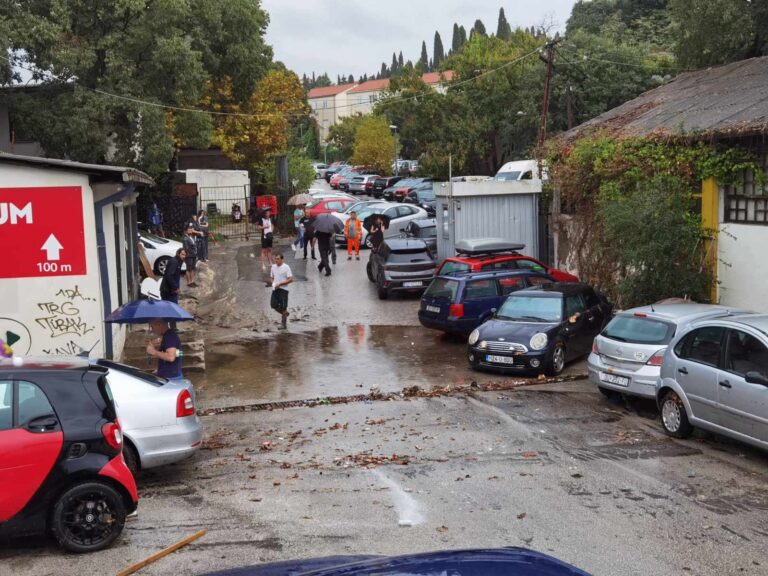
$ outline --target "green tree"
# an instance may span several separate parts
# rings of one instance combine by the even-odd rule
[[[436,30],[433,45],[433,65],[434,69],[439,69],[440,65],[445,58],[445,54],[443,45],[442,40],[440,34]]]
[[[460,29],[458,24],[454,22],[453,28],[452,39],[451,52],[455,53],[459,52],[462,46],[462,41]]]
[[[499,12],[496,35],[499,38],[503,40],[509,40],[511,37],[511,27],[506,18],[505,13],[502,6],[499,10]]]
[[[364,117],[361,113],[356,113],[351,116],[342,117],[339,122],[330,127],[328,137],[329,142],[343,159],[347,159],[351,157],[354,150],[355,136],[357,128],[362,121]]]
[[[205,0],[161,1],[128,0],[116,3],[93,0],[31,0],[22,2],[5,2],[0,7],[0,20],[7,27],[8,43],[17,65],[30,69],[38,85],[76,85],[80,88],[60,91],[34,90],[13,94],[14,119],[51,155],[98,163],[110,159],[135,165],[153,174],[166,169],[172,156],[176,138],[199,142],[212,131],[212,119],[201,122],[174,121],[175,113],[165,114],[160,109],[108,96],[104,92],[173,106],[194,107],[199,103],[208,84],[230,79],[234,101],[246,101],[271,64],[272,52],[263,39],[268,19],[257,0],[237,0],[214,4]],[[197,134],[173,134],[173,127],[198,128]]]
[[[422,41],[421,54],[416,66],[420,71],[424,72],[428,72],[428,66],[429,58],[427,50],[425,41]]]
[[[374,167],[381,174],[388,173],[395,154],[395,139],[391,132],[388,121],[380,116],[370,115],[363,118],[356,130],[352,163]]]
[[[470,38],[476,35],[483,36],[487,36],[486,28],[481,20],[477,19],[475,22],[473,27],[470,33]]]

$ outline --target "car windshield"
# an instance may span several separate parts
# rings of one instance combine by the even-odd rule
[[[471,266],[468,264],[447,260],[443,265],[439,272],[441,274],[450,274],[460,272],[467,272],[471,270]]]
[[[604,337],[623,342],[641,344],[668,344],[674,335],[676,326],[655,319],[624,315],[618,315],[606,327],[602,333]]]
[[[562,299],[554,297],[529,296],[523,295],[510,295],[498,311],[497,317],[501,319],[519,321],[550,322],[560,322],[562,319]]]
[[[371,202],[365,201],[361,202],[358,202],[350,205],[340,212],[346,214],[353,212],[351,211],[359,212],[364,207],[366,206]]]
[[[496,181],[505,181],[518,180],[520,176],[521,172],[519,171],[512,171],[508,172],[501,172],[496,175],[495,178]]]
[[[431,260],[429,254],[424,249],[418,248],[420,249],[390,251],[386,261],[389,263],[410,263],[427,261]]]
[[[459,285],[458,280],[447,279],[443,278],[435,278],[428,287],[424,294],[425,297],[453,302],[455,300]]]
[[[380,214],[384,212],[387,206],[375,206],[371,207],[369,206],[357,213],[358,219],[363,220],[367,217],[373,214]]]
[[[141,238],[160,244],[165,244],[169,243],[169,240],[147,232],[142,231],[140,234]]]

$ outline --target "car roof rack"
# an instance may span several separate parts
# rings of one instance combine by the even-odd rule
[[[477,239],[466,239],[455,243],[455,250],[457,254],[469,256],[491,255],[503,253],[511,253],[516,254],[521,250],[525,249],[526,245],[521,243],[516,243],[500,238],[481,238]]]

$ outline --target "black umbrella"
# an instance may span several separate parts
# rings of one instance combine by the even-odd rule
[[[371,214],[363,220],[363,226],[369,233],[372,226],[378,221],[382,224],[384,229],[389,229],[390,217],[384,214]]]
[[[324,233],[331,234],[344,232],[344,223],[338,218],[329,213],[318,214],[313,220],[312,225],[315,233]]]

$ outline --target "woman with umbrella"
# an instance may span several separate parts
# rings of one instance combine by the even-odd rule
[[[384,239],[384,230],[388,229],[389,219],[387,216],[380,214],[371,214],[363,220],[363,225],[369,233],[371,246],[374,251],[378,251],[379,248]]]
[[[296,206],[293,213],[294,225],[297,236],[296,241],[292,244],[294,252],[305,247],[304,240],[304,230],[301,225],[301,219],[303,218],[305,210],[305,206],[313,200],[310,194],[302,193],[292,196],[287,203],[290,206]]]

